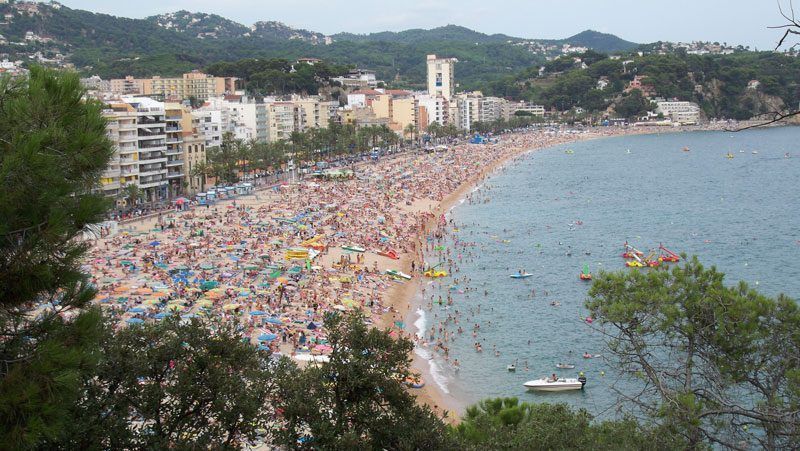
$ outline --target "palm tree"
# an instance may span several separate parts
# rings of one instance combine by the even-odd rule
[[[200,161],[192,168],[191,173],[191,177],[200,177],[201,183],[200,191],[205,193],[206,177],[211,174],[212,169],[211,166],[204,161]],[[193,183],[191,183],[192,189],[193,187]]]
[[[412,144],[413,145],[415,141],[415,136],[417,133],[417,129],[416,124],[410,123],[405,127],[404,132],[405,134],[410,135],[410,140]]]
[[[120,192],[123,196],[122,198],[126,200],[128,206],[132,207],[136,205],[141,196],[141,191],[138,185],[132,183],[124,186],[123,190]]]

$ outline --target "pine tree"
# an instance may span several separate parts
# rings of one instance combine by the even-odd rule
[[[81,374],[92,366],[97,357],[93,351],[99,331],[99,314],[94,311],[80,313],[80,309],[93,299],[96,292],[79,266],[88,246],[78,238],[90,225],[102,221],[110,203],[93,192],[113,152],[108,139],[101,104],[86,100],[77,75],[33,67],[28,77],[0,79],[0,221],[0,448],[21,449],[33,447],[43,439],[59,435],[67,423],[68,406],[77,396]]]

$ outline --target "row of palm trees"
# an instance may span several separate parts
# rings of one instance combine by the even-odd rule
[[[403,144],[398,134],[385,125],[375,125],[360,127],[350,124],[341,124],[332,121],[327,128],[313,128],[300,132],[292,132],[288,140],[269,142],[235,139],[232,133],[225,133],[220,146],[207,149],[206,162],[197,163],[191,170],[190,176],[200,179],[201,191],[204,191],[208,178],[212,177],[221,182],[232,184],[255,174],[264,175],[274,173],[283,168],[290,161],[299,165],[367,152],[372,148],[395,146]],[[413,140],[418,135],[416,127],[406,130]]]

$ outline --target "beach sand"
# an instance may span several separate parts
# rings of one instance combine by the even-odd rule
[[[356,242],[368,250],[361,255],[360,272],[367,281],[362,291],[358,285],[352,291],[364,301],[371,297],[379,296],[378,308],[372,307],[373,324],[377,327],[396,330],[407,337],[413,337],[415,331],[410,319],[421,304],[418,300],[421,287],[431,281],[421,275],[420,265],[424,260],[425,238],[437,228],[441,217],[461,201],[471,190],[504,166],[525,153],[565,143],[622,135],[680,131],[676,129],[597,128],[581,132],[566,131],[555,133],[542,131],[501,135],[499,144],[460,146],[441,156],[402,155],[377,165],[364,164],[362,173],[382,177],[398,177],[392,171],[411,167],[418,171],[408,176],[414,183],[405,186],[405,194],[387,192],[387,185],[380,181],[366,181],[363,191],[358,180],[339,185],[335,182],[315,188],[303,183],[281,190],[268,190],[217,202],[210,209],[195,207],[191,218],[203,218],[220,232],[230,233],[231,237],[202,238],[207,249],[250,236],[236,228],[233,205],[265,211],[259,217],[270,218],[289,208],[281,208],[292,201],[302,204],[305,194],[317,201],[340,202],[351,207],[321,216],[316,233],[324,233],[328,245],[314,263],[319,269],[309,273],[311,284],[299,290],[314,292],[315,305],[318,293],[327,308],[332,307],[348,290],[328,281],[326,270],[334,267],[345,254],[340,246],[347,242],[335,238],[336,230],[348,231],[347,240],[360,237],[365,242]],[[420,403],[430,406],[448,421],[456,422],[461,406],[456,399],[442,391],[431,376],[429,362],[414,353],[412,357],[413,369],[421,373],[427,384],[422,389],[410,389]],[[157,224],[171,221],[182,222],[187,219],[187,212],[170,212],[120,225],[120,231],[150,233],[144,240],[177,238],[182,230],[153,232]],[[375,254],[380,243],[369,243],[372,231],[358,229],[366,224],[368,214],[384,213],[386,224],[381,227],[394,230],[390,243],[400,253],[398,261]],[[107,238],[95,242],[95,261],[102,260],[114,247],[130,241]],[[392,281],[373,270],[397,269],[412,275],[412,261],[418,265],[411,281]],[[185,257],[183,247],[176,244],[170,255],[168,246],[166,263],[198,263]],[[293,355],[297,346],[285,342],[274,347],[287,355]],[[353,196],[365,198],[363,208],[354,206]],[[253,282],[242,276],[238,286],[244,288]],[[154,271],[137,275],[165,279]],[[112,284],[105,287],[106,293],[113,293],[118,285]],[[294,301],[305,302],[308,309],[309,298],[297,296]],[[268,249],[265,242],[258,240],[255,248]],[[277,310],[283,304],[270,302],[269,307]],[[261,297],[251,305],[267,305]],[[142,253],[149,252],[144,244],[137,244]],[[287,312],[284,308],[283,314],[302,316],[299,312]],[[109,265],[111,275],[115,275],[119,264],[113,268]],[[238,319],[221,311],[222,318]],[[96,263],[95,270],[102,270],[102,263]],[[406,323],[401,332],[395,325]],[[224,268],[234,268],[227,260]],[[341,270],[339,274],[356,274]],[[122,311],[136,303],[131,301]],[[308,204],[294,207],[311,208]],[[229,297],[235,302],[235,293]]]

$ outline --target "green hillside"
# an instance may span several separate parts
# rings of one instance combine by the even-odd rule
[[[260,21],[249,27],[216,15],[182,11],[139,19],[130,19],[75,9],[57,4],[39,4],[37,13],[23,12],[12,3],[0,5],[0,12],[12,14],[13,18],[0,27],[0,33],[10,42],[0,46],[0,52],[25,60],[36,50],[48,55],[62,54],[84,74],[95,74],[105,78],[126,76],[176,75],[189,70],[205,68],[213,63],[251,58],[271,59],[278,58],[290,60],[301,57],[321,58],[332,64],[356,66],[375,70],[380,78],[400,87],[420,87],[424,84],[425,56],[430,53],[458,58],[458,81],[463,89],[478,89],[491,82],[543,63],[548,53],[536,52],[523,45],[515,45],[523,40],[503,35],[489,35],[453,25],[426,30],[412,30],[361,35],[343,34],[333,36],[334,42],[327,46],[324,34],[292,28],[278,22]],[[53,41],[22,43],[28,31]],[[609,43],[597,42],[607,48]]]

